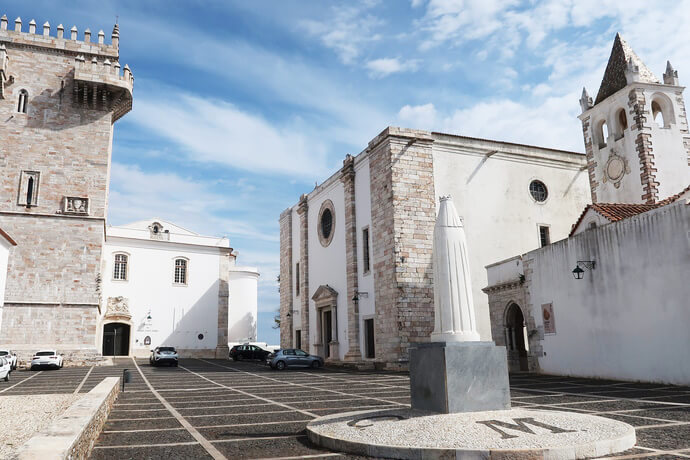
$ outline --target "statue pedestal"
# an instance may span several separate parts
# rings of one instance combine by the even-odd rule
[[[409,349],[411,402],[412,409],[442,413],[472,412],[510,409],[510,392],[505,347],[498,347],[492,342],[433,342],[414,345]]]

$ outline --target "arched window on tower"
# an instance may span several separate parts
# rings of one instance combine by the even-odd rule
[[[616,140],[622,138],[628,126],[627,120],[627,116],[624,109],[620,109],[617,113],[617,129]]]
[[[27,113],[28,103],[28,92],[24,89],[23,89],[19,91],[17,110],[18,113]]]
[[[673,104],[669,98],[663,93],[655,93],[652,97],[651,107],[652,117],[655,123],[662,128],[669,128],[674,122],[674,113]]]
[[[595,126],[595,130],[594,135],[596,144],[601,148],[606,147],[607,143],[608,135],[608,129],[607,125],[606,120],[600,120]]]

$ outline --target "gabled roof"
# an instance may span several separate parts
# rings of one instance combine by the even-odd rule
[[[166,221],[155,217],[150,219],[133,222],[120,226],[118,226],[122,228],[142,230],[148,230],[151,225],[155,222],[161,224],[164,230],[168,230],[172,233],[194,236],[200,235],[199,234],[186,229],[168,221]]]
[[[677,194],[660,201],[654,204],[639,204],[617,203],[596,203],[587,205],[572,228],[569,236],[573,236],[585,216],[590,209],[596,212],[605,218],[610,222],[615,222],[655,209],[672,203],[683,197],[690,197],[690,185]]]
[[[594,104],[596,105],[621,89],[628,85],[625,73],[628,66],[628,62],[632,59],[632,64],[639,68],[639,81],[649,83],[659,83],[659,81],[645,64],[641,60],[618,32],[615,38],[610,57]]]

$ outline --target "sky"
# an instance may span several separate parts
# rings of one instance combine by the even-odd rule
[[[673,1],[549,0],[349,0],[345,1],[289,0],[262,1],[76,0],[61,3],[51,0],[0,0],[0,14],[41,24],[76,26],[79,32],[105,30],[107,43],[117,17],[120,30],[120,63],[129,65],[135,77],[133,110],[115,124],[108,220],[112,226],[157,216],[204,235],[227,236],[238,254],[238,264],[260,268],[258,340],[279,344],[279,332],[271,327],[279,304],[279,214],[340,168],[346,154],[357,154],[384,128],[392,125],[543,146],[583,152],[578,100],[584,85],[595,98],[616,32],[620,33],[660,80],[668,58],[679,73],[681,85],[690,74],[690,45],[686,28],[690,21],[690,0]]]

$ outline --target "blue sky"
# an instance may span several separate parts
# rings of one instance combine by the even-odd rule
[[[115,18],[119,16],[121,64],[129,64],[135,76],[134,109],[115,126],[109,220],[114,225],[156,216],[203,234],[228,236],[241,264],[258,266],[262,274],[259,291],[259,339],[278,344],[278,332],[270,327],[279,303],[276,279],[279,271],[278,215],[338,168],[346,154],[360,152],[388,124],[583,151],[578,101],[583,84],[595,97],[616,31],[622,35],[659,79],[669,58],[684,83],[690,74],[690,47],[686,28],[690,21],[690,1],[548,0],[544,1],[488,0],[209,1],[100,1],[3,0],[0,9],[12,21],[19,15],[26,25],[32,17],[39,24],[77,26],[81,40],[83,29],[104,30],[108,42]]]

